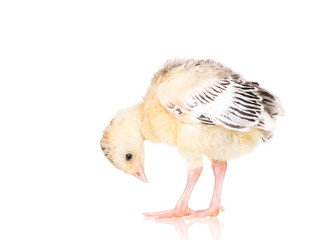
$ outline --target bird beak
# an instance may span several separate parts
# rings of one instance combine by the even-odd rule
[[[144,169],[141,163],[139,163],[138,171],[133,174],[133,175],[142,181],[148,183],[148,181],[145,174]]]

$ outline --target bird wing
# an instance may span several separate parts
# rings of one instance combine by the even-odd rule
[[[274,127],[274,121],[272,117],[264,108],[264,104],[263,100],[269,100],[269,93],[259,87],[258,83],[242,80],[238,74],[233,74],[226,77],[219,78],[215,77],[197,80],[192,80],[174,77],[163,82],[157,87],[157,95],[163,107],[180,120],[186,123],[201,123],[207,125],[221,125],[229,129],[246,132],[252,127],[260,128],[266,130],[272,130]],[[265,92],[265,97],[261,94]]]

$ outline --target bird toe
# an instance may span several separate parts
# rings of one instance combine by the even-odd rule
[[[174,209],[165,211],[155,212],[150,212],[144,213],[142,214],[146,217],[159,218],[170,218],[177,217],[190,216],[194,211],[188,207],[182,210],[178,209]]]
[[[193,217],[215,217],[219,215],[220,211],[224,211],[224,207],[220,206],[218,207],[211,207],[207,209],[203,210],[200,210],[192,212],[190,216]]]

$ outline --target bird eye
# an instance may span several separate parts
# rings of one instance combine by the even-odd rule
[[[126,160],[129,161],[132,159],[132,154],[131,153],[127,153],[126,156]]]

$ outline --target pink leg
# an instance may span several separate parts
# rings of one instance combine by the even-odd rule
[[[222,186],[225,174],[227,167],[227,162],[218,162],[214,161],[212,165],[215,178],[215,185],[213,194],[211,202],[209,208],[205,210],[202,210],[194,212],[193,211],[191,215],[195,217],[204,217],[209,216],[214,217],[218,215],[220,211],[223,211],[224,209],[220,204],[220,200],[221,196]]]
[[[187,184],[183,193],[176,205],[174,209],[166,211],[158,212],[146,213],[142,214],[146,217],[165,218],[178,217],[186,216],[190,215],[193,211],[188,207],[188,202],[194,187],[201,173],[203,167],[199,167],[197,168],[189,171],[188,173]]]

